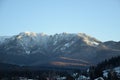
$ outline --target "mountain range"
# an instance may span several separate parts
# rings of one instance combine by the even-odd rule
[[[110,41],[103,42],[83,33],[63,33],[51,35],[49,35],[42,33],[26,32],[22,32],[17,35],[11,36],[1,36],[0,39],[0,63],[15,64],[15,65],[26,66],[45,66],[50,67],[48,66],[65,67],[74,67],[95,65],[104,60],[115,56],[119,56],[120,54],[120,42]]]

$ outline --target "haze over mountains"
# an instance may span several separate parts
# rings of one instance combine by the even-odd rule
[[[16,35],[9,37],[0,37],[0,63],[6,63],[19,65],[30,66],[70,66],[88,66],[97,64],[97,63],[109,58],[120,55],[120,42],[111,41],[103,42],[94,38],[83,33],[64,33],[52,35],[48,35],[43,33],[25,32],[23,32]]]

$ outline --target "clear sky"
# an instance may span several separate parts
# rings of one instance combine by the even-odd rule
[[[36,32],[38,33],[43,32],[48,34],[52,34],[65,32],[72,33],[78,33],[80,32],[88,34],[100,40],[104,41],[111,40],[120,41],[120,0],[0,0],[0,36],[9,35],[13,35],[17,34],[21,32],[27,31]]]

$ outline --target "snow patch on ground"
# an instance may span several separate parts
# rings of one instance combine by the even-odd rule
[[[53,45],[56,45],[57,43],[57,41],[54,41]]]
[[[70,47],[70,43],[67,43],[63,46],[67,47]]]
[[[108,77],[108,73],[109,73],[111,69],[106,69],[108,70],[104,70],[103,73],[103,77],[109,78]],[[112,70],[116,72],[119,77],[120,75],[120,67],[116,67],[112,69]]]

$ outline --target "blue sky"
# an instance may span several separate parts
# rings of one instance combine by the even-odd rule
[[[52,34],[65,32],[72,33],[78,33],[80,32],[88,34],[100,40],[104,41],[111,40],[120,41],[120,0],[0,0],[0,36],[9,35],[13,35],[17,34],[21,32],[27,31],[36,32],[38,33],[43,32],[48,34]]]

